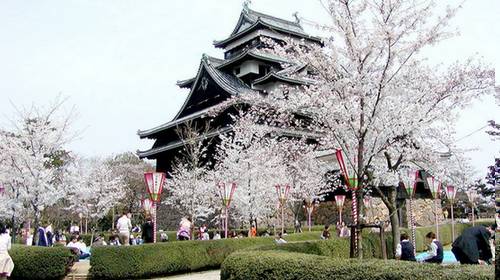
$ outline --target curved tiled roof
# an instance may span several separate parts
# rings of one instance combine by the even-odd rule
[[[213,42],[215,47],[223,47],[232,41],[243,36],[256,29],[260,24],[272,30],[289,34],[319,42],[323,41],[318,37],[312,36],[306,33],[298,22],[289,21],[269,15],[257,12],[247,8],[244,8],[240,15],[240,17],[233,31],[229,37],[223,40]]]
[[[196,85],[199,79],[203,69],[207,72],[210,77],[214,80],[214,82],[231,95],[237,95],[241,93],[248,93],[253,94],[259,92],[252,89],[235,76],[216,69],[216,65],[219,65],[220,59],[214,58],[204,54],[201,60],[200,66],[197,75],[194,79],[193,85]],[[136,133],[142,138],[148,137],[154,134],[177,125],[186,121],[194,119],[201,116],[206,115],[211,107],[193,114],[179,118],[179,116],[187,105],[190,98],[195,90],[196,86],[192,86],[189,94],[180,110],[173,120],[153,128],[145,130],[140,130]]]

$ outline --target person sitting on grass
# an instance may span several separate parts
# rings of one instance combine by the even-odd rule
[[[330,232],[329,225],[325,225],[324,229],[321,235],[321,239],[328,240],[326,239],[330,239]]]
[[[201,236],[201,240],[210,240],[210,237],[208,232],[208,228],[205,227],[204,231]]]
[[[94,240],[91,246],[93,247],[106,246],[107,244],[104,239],[103,235],[102,234],[98,234]]]
[[[396,259],[400,260],[409,261],[416,261],[415,255],[414,252],[414,248],[412,244],[409,240],[408,234],[406,233],[401,233],[400,239],[400,243],[397,246],[395,255]]]
[[[284,244],[288,242],[282,238],[282,233],[280,233],[282,232],[278,233],[275,239],[276,244]]]
[[[429,232],[426,236],[426,243],[430,245],[429,246],[428,254],[423,260],[423,262],[432,263],[436,263],[441,264],[443,261],[443,247],[441,243],[436,238],[436,234],[432,232]]]
[[[214,235],[213,240],[220,240],[221,238],[221,234],[220,236],[219,232],[216,232]]]
[[[115,234],[109,237],[109,245],[117,246],[121,246],[119,238],[119,236]]]
[[[80,238],[75,235],[74,234],[71,238],[71,241],[65,246],[67,247],[75,250],[79,259],[84,259],[90,256],[87,252],[87,249],[85,244],[79,240],[78,239]]]

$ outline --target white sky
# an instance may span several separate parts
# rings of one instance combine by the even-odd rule
[[[223,51],[213,48],[212,41],[227,38],[235,25],[242,7],[242,0],[202,0],[180,1],[151,0],[145,1],[117,0],[62,0],[32,1],[1,0],[0,8],[0,124],[5,125],[5,119],[14,113],[10,101],[19,106],[28,106],[33,103],[46,104],[60,94],[69,98],[66,106],[76,105],[79,116],[74,129],[83,130],[82,137],[71,145],[72,150],[85,155],[108,155],[125,151],[144,150],[150,148],[152,142],[138,139],[136,130],[150,128],[171,120],[178,110],[187,95],[187,91],[176,88],[175,82],[195,75],[202,53],[220,57]],[[476,54],[482,56],[498,70],[500,63],[500,0],[468,0],[452,23],[461,31],[460,36],[451,39],[428,52],[431,62],[452,62]],[[251,9],[293,20],[292,13],[298,10],[300,15],[308,19],[324,21],[324,12],[316,0],[254,0]],[[500,120],[500,107],[494,104],[493,98],[488,98],[464,112],[458,128],[458,137],[464,136],[482,126],[490,119]],[[486,166],[492,164],[494,155],[500,151],[498,143],[491,142],[486,134],[482,131],[460,141],[463,147],[478,147],[477,151],[470,153],[479,176],[483,177]],[[440,1],[455,4],[461,1],[451,1]]]

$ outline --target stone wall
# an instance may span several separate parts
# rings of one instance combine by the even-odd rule
[[[435,200],[431,199],[417,199],[413,201],[415,220],[417,226],[426,226],[435,224],[435,210],[434,206]],[[382,221],[389,221],[389,211],[380,198],[371,198],[371,204],[365,207],[365,213],[364,217],[366,223],[373,223],[377,220]],[[409,200],[406,200],[406,204],[402,205],[402,209],[401,213],[405,216],[402,218],[403,222],[403,226],[406,226],[407,217],[408,213],[408,207]],[[443,212],[440,206],[437,208],[438,216],[440,223],[443,219]],[[437,204],[440,205],[440,202]]]

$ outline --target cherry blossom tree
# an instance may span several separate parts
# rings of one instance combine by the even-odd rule
[[[189,121],[185,126],[178,128],[177,133],[184,143],[183,149],[181,154],[175,161],[166,183],[169,191],[170,198],[162,203],[173,206],[183,214],[190,218],[194,225],[200,220],[206,220],[210,215],[214,213],[215,195],[214,183],[209,175],[209,163],[206,158],[207,149],[211,140],[204,138],[209,132],[207,126],[199,127]]]
[[[27,207],[34,218],[34,235],[33,242],[36,242],[36,235],[42,212],[47,207],[53,205],[67,193],[67,185],[63,184],[68,162],[72,161],[65,148],[75,135],[69,128],[73,117],[72,111],[68,113],[62,113],[63,101],[58,101],[46,108],[34,106],[27,109],[18,109],[16,118],[11,121],[11,127],[3,128],[0,134],[0,152],[2,160],[0,161],[3,184],[11,187],[14,198],[15,208]]]
[[[98,220],[106,215],[112,208],[123,200],[127,194],[124,189],[124,178],[119,174],[115,173],[109,163],[99,158],[93,158],[91,159],[80,159],[76,161],[71,168],[69,176],[67,176],[68,183],[71,187],[66,197],[69,204],[69,209],[75,213],[82,213],[84,217],[89,218],[97,224]]]
[[[316,81],[308,86],[281,88],[269,93],[266,98],[244,95],[237,97],[248,103],[271,109],[259,110],[268,122],[293,127],[304,127],[320,135],[321,146],[324,150],[339,148],[343,150],[351,176],[357,176],[361,187],[355,192],[361,209],[364,189],[368,188],[380,196],[389,209],[395,246],[399,238],[399,225],[396,212],[396,189],[399,184],[398,173],[403,165],[426,170],[432,174],[443,173],[449,163],[445,155],[459,156],[460,152],[454,145],[454,129],[460,109],[470,105],[471,101],[492,90],[495,73],[479,61],[473,58],[447,66],[441,65],[430,65],[422,55],[421,51],[451,36],[446,25],[459,9],[450,7],[441,15],[435,16],[434,0],[421,1],[403,0],[390,1],[380,0],[370,1],[326,0],[321,2],[332,21],[329,25],[315,24],[328,36],[321,46],[291,39],[284,39],[284,43],[276,44],[269,41],[275,53],[298,65],[307,65],[309,72],[296,74],[297,78],[306,78]],[[356,245],[359,249],[358,256],[362,257],[361,237]],[[307,117],[307,122],[302,122],[296,118],[297,114]],[[295,120],[282,121],[285,116]]]
[[[125,196],[120,200],[120,204],[124,206],[130,213],[138,212],[140,207],[139,202],[143,197],[146,189],[144,181],[144,172],[153,170],[152,166],[146,162],[140,159],[132,152],[125,152],[111,157],[106,160],[106,165],[111,169],[113,174],[122,177],[123,184],[121,191],[125,193]]]

